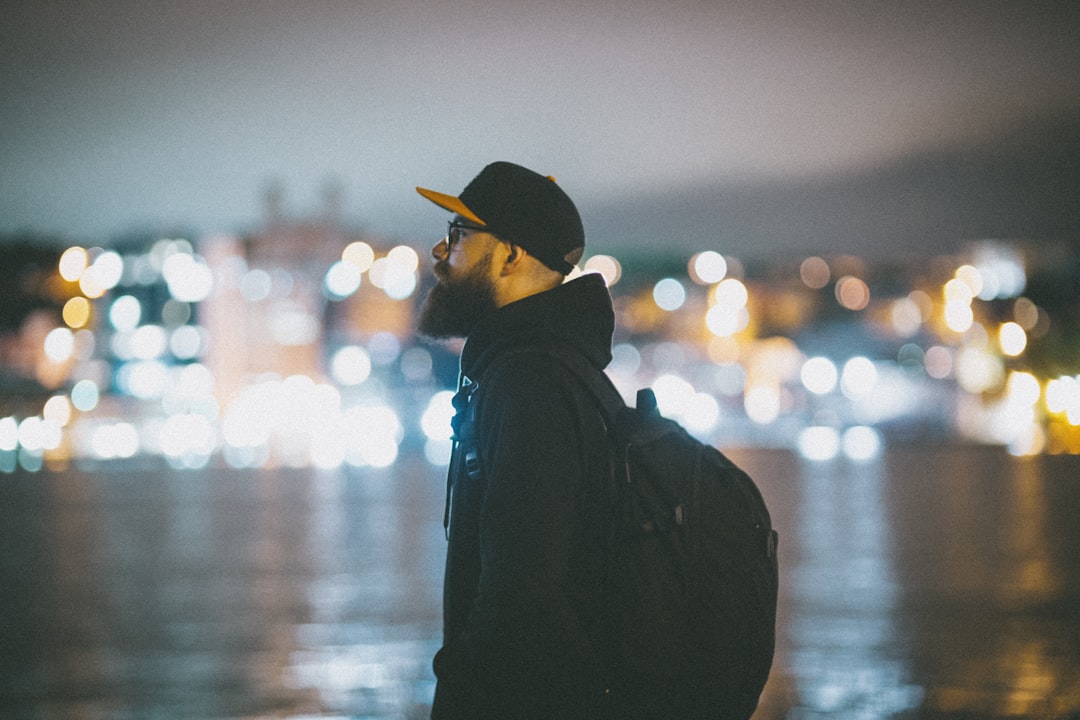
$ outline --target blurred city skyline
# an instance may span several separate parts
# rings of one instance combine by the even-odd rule
[[[486,162],[505,158],[554,174],[578,202],[595,252],[633,251],[662,244],[682,253],[704,246],[743,257],[844,252],[872,257],[922,257],[986,238],[1075,244],[1080,233],[1080,54],[1080,10],[1074,3],[1025,2],[762,4],[623,4],[617,11],[598,4],[472,3],[455,8],[431,3],[162,3],[150,14],[142,4],[110,1],[63,5],[7,1],[0,5],[0,36],[5,46],[0,85],[0,234],[31,233],[91,246],[131,233],[244,234],[260,225],[265,187],[279,182],[290,217],[315,209],[328,182],[340,189],[342,217],[350,227],[425,250],[443,219],[411,192],[416,184],[457,192]]]

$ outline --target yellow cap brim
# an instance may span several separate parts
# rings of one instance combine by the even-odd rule
[[[457,197],[416,186],[416,191],[421,195],[432,202],[441,207],[482,226],[487,224],[474,213]]]

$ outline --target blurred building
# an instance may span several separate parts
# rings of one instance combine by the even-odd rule
[[[287,217],[279,188],[268,190],[262,227],[245,235],[127,237],[106,248],[71,247],[33,285],[47,289],[55,307],[29,313],[2,344],[5,379],[16,374],[38,390],[16,406],[5,388],[0,417],[0,471],[80,461],[159,457],[178,468],[198,468],[217,461],[236,467],[299,466],[388,466],[407,436],[421,442],[431,463],[448,459],[454,353],[418,341],[412,328],[423,272],[417,251],[348,229],[340,218],[341,192],[328,185],[320,208],[306,217]],[[1075,291],[1080,274],[1076,258],[1022,243],[979,242],[956,256],[934,258],[910,267],[881,267],[852,256],[810,257],[746,267],[737,258],[706,249],[688,258],[641,259],[591,255],[580,272],[600,272],[612,291],[617,325],[609,374],[627,399],[641,386],[653,387],[663,412],[706,441],[721,445],[764,445],[790,448],[810,461],[872,461],[887,443],[955,439],[1004,445],[1014,454],[1080,452],[1080,302]]]
[[[225,405],[250,378],[271,372],[282,377],[301,375],[316,378],[325,377],[323,350],[326,327],[326,300],[321,283],[327,268],[340,258],[343,247],[362,238],[344,228],[340,216],[341,195],[338,186],[328,185],[323,192],[323,206],[311,217],[289,218],[283,210],[283,188],[276,184],[266,189],[262,229],[243,237],[220,235],[201,239],[200,250],[215,279],[215,289],[203,301],[200,308],[207,334],[213,339],[203,360],[214,376],[218,401]]]

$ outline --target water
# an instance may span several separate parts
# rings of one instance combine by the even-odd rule
[[[308,470],[175,472],[153,467],[0,476],[0,716],[14,718],[427,718],[433,683],[429,662],[439,643],[444,473],[408,455],[391,470],[334,472]],[[781,535],[781,592],[777,658],[757,718],[889,718],[1080,717],[1080,457],[1011,458],[996,448],[944,446],[894,449],[874,463],[805,463],[788,452],[759,450],[730,453],[759,481]]]

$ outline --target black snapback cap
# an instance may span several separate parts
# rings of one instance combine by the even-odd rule
[[[457,197],[417,186],[416,191],[435,204],[489,229],[491,233],[522,247],[549,267],[565,275],[571,273],[585,246],[584,231],[580,216],[573,202],[551,176],[545,176],[513,163],[501,161],[488,164]]]

